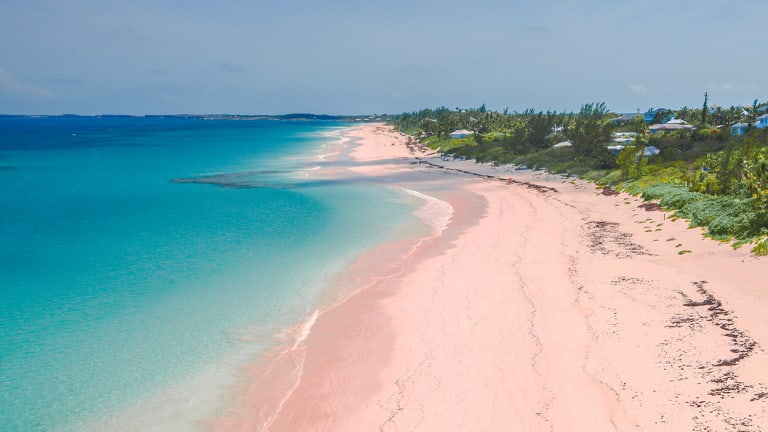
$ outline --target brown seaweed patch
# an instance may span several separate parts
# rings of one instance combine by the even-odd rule
[[[607,196],[614,196],[619,195],[619,192],[614,190],[608,186],[606,186],[602,188],[601,193],[602,195]]]
[[[639,205],[638,204],[638,208],[642,208],[646,210],[647,211],[658,211],[662,210],[662,208],[658,203],[652,202],[647,202]]]
[[[632,241],[632,235],[628,233],[620,231],[618,223],[605,221],[589,221],[584,226],[584,230],[588,248],[594,253],[607,256],[614,256],[621,259],[631,258],[632,256],[653,255],[640,245]]]
[[[703,299],[696,301],[684,295],[684,301],[683,305],[689,307],[707,307],[708,314],[701,316],[701,319],[709,322],[723,330],[723,335],[731,340],[733,347],[729,352],[737,355],[716,362],[713,366],[722,367],[727,367],[734,366],[749,356],[757,348],[757,343],[744,331],[736,327],[732,312],[724,309],[721,301],[714,297],[706,288],[707,281],[697,281],[693,283],[696,288],[698,293],[702,295]]]

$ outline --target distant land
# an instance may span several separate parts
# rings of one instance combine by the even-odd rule
[[[0,117],[40,117],[51,118],[55,117],[68,118],[77,118],[81,117],[86,118],[182,118],[212,120],[240,120],[244,121],[259,120],[289,120],[306,121],[310,120],[331,121],[366,122],[380,122],[390,120],[393,116],[387,114],[341,115],[334,115],[303,113],[290,113],[292,114],[272,115],[230,114],[174,114],[152,115],[125,115],[113,114],[91,115],[66,114],[56,115],[20,115],[0,114]]]

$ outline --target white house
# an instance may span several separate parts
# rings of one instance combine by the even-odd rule
[[[646,146],[644,150],[642,155],[646,157],[654,156],[659,154],[660,153],[660,149],[654,146]]]
[[[691,125],[678,123],[666,123],[662,124],[654,124],[649,127],[650,132],[653,134],[664,131],[690,130],[695,128]]]
[[[686,121],[682,119],[672,118],[672,119],[666,122],[665,124],[677,124],[684,125],[688,123]]]
[[[449,135],[451,139],[462,138],[468,137],[473,135],[473,132],[465,129],[461,129],[463,130],[456,130],[451,133]]]
[[[630,145],[635,138],[637,134],[636,132],[614,132],[612,135],[612,142],[617,144]]]

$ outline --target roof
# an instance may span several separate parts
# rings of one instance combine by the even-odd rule
[[[749,127],[749,125],[745,123],[738,123],[731,126],[732,130],[734,128],[745,128]]]
[[[655,124],[650,126],[649,129],[652,131],[657,131],[678,130],[689,130],[695,128],[692,126],[687,124],[671,123],[667,123],[663,124]]]
[[[668,112],[670,112],[671,111],[665,108],[655,108],[657,109],[650,110],[644,113],[643,117],[645,122],[651,122],[657,115],[662,114],[662,115]]]
[[[660,153],[660,149],[654,146],[646,146],[643,152],[643,156],[652,156],[657,155]]]

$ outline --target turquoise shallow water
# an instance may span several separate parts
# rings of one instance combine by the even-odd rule
[[[325,135],[346,125],[333,123],[266,121],[212,121],[172,118],[48,118],[0,117],[0,290],[0,430],[78,430],[95,420],[120,412],[169,387],[176,386],[240,350],[258,351],[278,329],[295,323],[314,309],[326,281],[363,251],[394,236],[407,224],[413,224],[412,209],[396,191],[363,183],[301,182],[301,171],[312,167],[314,155],[331,139]],[[180,178],[203,183],[173,183]]]

